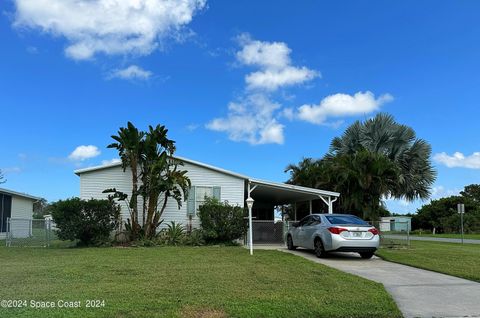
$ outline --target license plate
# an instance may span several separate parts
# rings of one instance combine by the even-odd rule
[[[362,232],[352,232],[353,235],[351,236],[356,237],[359,238],[357,237],[362,237]]]

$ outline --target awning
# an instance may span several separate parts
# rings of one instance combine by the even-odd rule
[[[305,187],[282,183],[273,182],[256,179],[250,179],[248,180],[250,188],[249,194],[256,200],[267,202],[270,202],[276,205],[288,204],[296,202],[313,200],[318,199],[323,199],[328,206],[328,198],[336,198],[340,196],[340,193]]]

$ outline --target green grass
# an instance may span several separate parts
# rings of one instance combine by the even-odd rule
[[[429,237],[448,238],[452,238],[461,239],[461,234],[434,234],[436,235],[430,234],[412,234],[413,237]],[[476,239],[480,240],[480,234],[464,234],[464,238],[467,239]]]
[[[67,300],[72,301],[80,300],[84,306],[86,299],[105,300],[105,308],[55,309],[0,309],[0,317],[195,317],[402,317],[394,302],[381,285],[304,259],[290,254],[276,251],[258,251],[252,256],[242,247],[196,247],[126,248],[85,248],[55,249],[33,248],[8,248],[0,247],[0,256],[2,269],[0,299],[19,299],[49,301]]]
[[[410,249],[396,249],[382,248],[378,250],[376,254],[380,256],[386,260],[434,271],[464,278],[480,282],[480,245],[476,244],[465,244],[423,241],[411,241]]]

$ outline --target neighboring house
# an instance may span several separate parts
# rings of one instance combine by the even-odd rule
[[[411,217],[395,216],[391,216],[393,217],[382,217],[380,223],[380,231],[385,232],[394,231],[401,232],[405,232],[411,230]]]
[[[5,237],[8,225],[7,218],[31,220],[33,216],[33,203],[41,198],[30,195],[2,188],[0,188],[0,238]],[[11,228],[20,236],[28,236],[31,232],[31,221],[27,227],[22,226],[22,229],[18,228]]]
[[[329,207],[327,211],[333,212],[332,204],[339,195],[338,193],[274,182],[260,180],[199,162],[184,158],[174,157],[184,162],[182,169],[187,170],[187,176],[191,179],[192,187],[188,198],[179,210],[175,200],[171,199],[167,202],[167,207],[162,217],[164,221],[163,226],[171,221],[179,222],[185,225],[190,224],[195,228],[200,225],[197,215],[198,207],[203,203],[205,196],[215,197],[223,201],[227,201],[231,204],[243,207],[246,199],[249,195],[255,200],[253,207],[253,217],[257,220],[274,220],[274,212],[275,206],[286,204],[316,200],[321,200]],[[75,172],[80,178],[80,199],[104,199],[109,195],[101,192],[106,189],[114,188],[130,195],[132,188],[131,173],[129,169],[124,172],[120,162],[106,165],[76,170]],[[122,205],[122,215],[123,221],[130,217],[125,201]],[[139,199],[139,220],[141,220],[142,203]],[[310,213],[320,211],[313,211],[310,207]]]

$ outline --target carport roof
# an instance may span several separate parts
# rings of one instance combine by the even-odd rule
[[[255,189],[252,192],[252,197],[257,200],[271,202],[275,204],[283,204],[310,200],[328,197],[339,197],[340,193],[305,187],[282,183],[268,181],[257,179],[249,178],[250,185],[251,189]]]
[[[42,198],[34,196],[28,194],[15,191],[3,188],[0,188],[0,193],[2,193],[17,196],[27,198],[33,200],[39,200]]]

